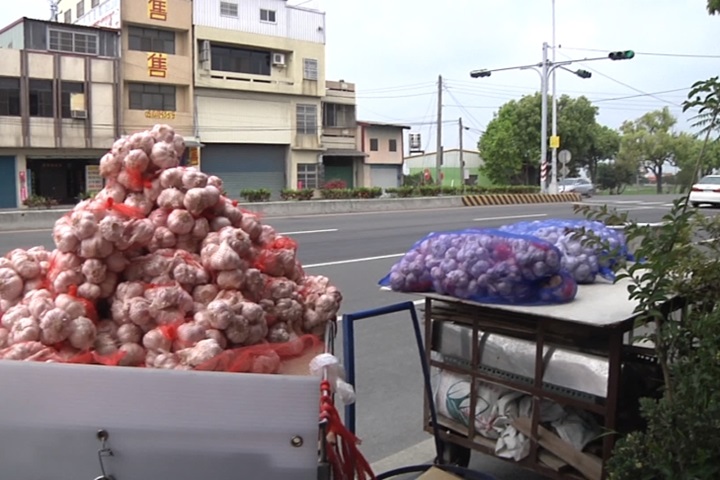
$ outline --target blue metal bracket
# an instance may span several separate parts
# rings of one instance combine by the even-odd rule
[[[425,355],[422,333],[416,309],[413,302],[408,301],[374,309],[343,315],[342,319],[343,341],[343,361],[346,372],[346,381],[355,387],[355,345],[354,322],[358,320],[386,315],[406,311],[410,313],[417,345],[424,380],[425,392],[428,401],[433,427],[437,428],[437,416],[430,378],[429,362]],[[345,426],[354,434],[356,430],[356,405],[352,404],[345,407]],[[435,434],[436,449],[440,458],[443,447],[439,435]]]

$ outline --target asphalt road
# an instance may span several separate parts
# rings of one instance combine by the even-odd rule
[[[395,261],[418,240],[430,232],[471,227],[490,227],[516,221],[549,218],[574,218],[570,204],[539,204],[486,207],[472,207],[415,211],[270,218],[265,220],[280,232],[289,234],[299,242],[299,257],[308,273],[328,275],[344,294],[342,313],[356,312],[414,298],[404,295],[379,291],[377,283],[387,272]],[[422,431],[422,383],[417,351],[409,318],[406,314],[361,320],[356,325],[357,418],[358,434],[363,439],[362,450],[370,462],[375,463],[378,473],[397,466],[432,460],[432,446],[428,435]],[[641,222],[658,222],[668,210],[674,196],[632,196],[595,197],[584,202],[595,204],[607,203]],[[0,232],[1,250],[39,245],[53,246],[50,231]],[[476,454],[473,458],[473,465],[501,479],[540,478],[523,472],[512,465]],[[338,338],[336,354],[341,355],[341,343]]]

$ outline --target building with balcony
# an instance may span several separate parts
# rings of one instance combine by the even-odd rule
[[[114,28],[121,32],[120,52],[121,134],[127,134],[150,127],[157,123],[168,123],[185,136],[189,147],[197,146],[194,117],[192,25],[192,0],[59,0],[59,21],[70,24]],[[190,147],[187,152],[190,156],[196,150]]]
[[[54,199],[60,203],[75,203],[81,194],[102,188],[102,180],[98,172],[99,157],[110,147],[119,133],[119,37],[116,29],[92,28],[23,18],[0,30],[0,208],[18,208],[31,194]]]
[[[321,143],[322,98],[325,94],[325,18],[323,13],[315,10],[291,6],[284,0],[195,0],[194,8],[195,87],[198,135],[202,145],[201,170],[223,177],[228,196],[237,197],[242,189],[268,188],[276,198],[281,190],[298,185],[298,171],[304,172],[302,165],[317,165],[324,148]]]

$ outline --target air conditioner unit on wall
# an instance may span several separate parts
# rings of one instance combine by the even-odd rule
[[[71,110],[71,118],[76,119],[86,119],[87,117],[87,112],[84,110]]]
[[[285,66],[286,64],[286,58],[284,53],[273,53],[272,57],[272,61],[273,65],[278,66]]]

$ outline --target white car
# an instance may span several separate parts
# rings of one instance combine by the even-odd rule
[[[583,178],[567,178],[558,182],[558,193],[577,193],[583,196],[591,197],[595,192],[595,187],[591,182]]]
[[[714,206],[720,206],[720,175],[707,175],[694,185],[692,187],[689,197],[689,201],[693,207],[698,207],[702,204],[710,204]]]

